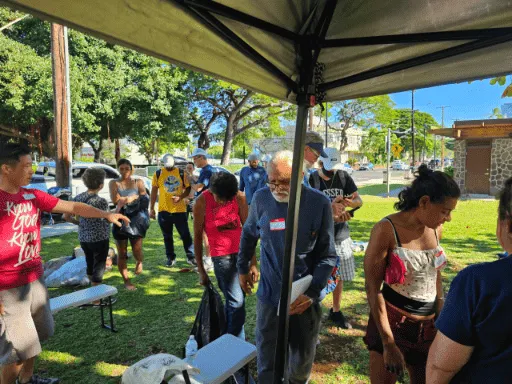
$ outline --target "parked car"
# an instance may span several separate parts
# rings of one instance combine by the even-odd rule
[[[362,163],[359,168],[360,171],[373,170],[374,168],[374,164],[370,162],[366,163]]]
[[[111,180],[119,178],[120,176],[119,172],[114,168],[104,164],[88,162],[72,162],[72,189],[73,197],[87,190],[81,178],[86,169],[93,167],[98,167],[103,169],[106,173],[105,186],[98,194],[109,202],[109,205],[113,205],[111,201],[108,185]],[[43,162],[39,163],[35,174],[33,175],[31,183],[26,188],[34,188],[42,190],[46,192],[51,188],[56,186],[55,173],[55,162],[51,161],[49,162]],[[151,190],[151,180],[146,177],[135,175],[132,177],[142,179],[146,188],[146,192],[149,194]]]
[[[353,173],[353,169],[349,163],[344,163],[343,166],[342,170],[346,171],[349,175],[352,175]]]
[[[394,160],[391,167],[393,171],[394,170],[399,170],[399,171],[403,170],[407,170],[411,167],[409,165],[401,160]]]

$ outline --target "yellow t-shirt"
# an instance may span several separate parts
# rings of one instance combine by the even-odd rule
[[[186,212],[186,203],[182,200],[175,204],[172,198],[174,196],[181,196],[185,189],[189,187],[189,183],[185,173],[182,181],[179,173],[179,169],[176,167],[170,171],[162,167],[160,176],[157,181],[157,173],[153,174],[152,185],[154,187],[158,186],[159,190],[159,212],[164,211],[171,213],[179,213]]]

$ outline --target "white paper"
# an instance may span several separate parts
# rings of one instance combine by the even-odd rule
[[[290,303],[291,304],[301,295],[305,293],[310,286],[312,281],[313,277],[312,275],[307,275],[295,281],[292,284]],[[279,302],[277,314],[279,317],[279,310],[280,304]]]

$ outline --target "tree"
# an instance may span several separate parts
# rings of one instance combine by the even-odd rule
[[[142,148],[142,153],[147,155],[149,147],[154,147],[158,141],[172,140],[178,142],[186,141],[184,99],[181,89],[187,78],[184,71],[152,57],[102,41],[76,31],[69,30],[70,76],[73,146],[78,149],[85,141],[90,144],[95,154],[95,161],[99,161],[106,140],[115,140],[128,137]],[[8,103],[0,106],[0,124],[8,126],[8,130],[23,129],[24,136],[31,137],[29,128],[48,127],[48,132],[52,134],[53,98],[50,55],[50,27],[48,23],[30,17],[5,30],[7,37],[0,35],[1,64],[8,62],[4,57],[9,56],[9,65],[0,65],[0,80],[0,94]],[[7,22],[23,15],[0,7],[0,23]],[[42,141],[50,142],[50,136]]]
[[[371,162],[376,163],[381,163],[385,162],[387,158],[386,139],[387,133],[387,129],[379,129],[375,127],[370,127],[368,131],[368,135],[363,138],[361,146],[361,151]],[[400,140],[395,134],[391,134],[391,144],[400,144]]]
[[[272,98],[267,96],[257,94],[250,90],[246,90],[242,88],[224,82],[202,76],[196,78],[194,82],[190,85],[196,100],[209,103],[212,108],[216,109],[225,120],[225,126],[222,127],[223,149],[221,164],[228,164],[234,141],[237,137],[249,131],[257,134],[254,128],[258,129],[260,133],[270,130],[276,130],[279,126],[279,116],[289,116],[295,109],[292,105]]]
[[[341,138],[340,151],[344,151],[348,144],[347,130],[351,128],[357,127],[365,129],[378,124],[385,125],[391,122],[394,116],[393,111],[394,103],[388,95],[375,96],[338,102],[332,104],[337,117],[341,127],[329,126],[330,129],[341,133]]]
[[[417,159],[420,158],[421,151],[425,148],[427,156],[433,153],[433,137],[426,132],[433,126],[439,126],[439,125],[432,115],[428,113],[420,111],[416,111],[414,115],[415,129],[415,144]],[[395,111],[396,115],[394,129],[404,132],[410,130],[412,118],[410,109],[399,109]],[[400,140],[405,152],[412,151],[412,136],[410,132],[402,135],[399,134]]]

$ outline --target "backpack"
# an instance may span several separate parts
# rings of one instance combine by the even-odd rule
[[[178,167],[179,175],[181,179],[183,188],[185,188],[184,177],[184,173],[183,169],[182,169]],[[156,172],[156,179],[157,183],[158,183],[160,176],[162,172],[162,169],[158,169]]]
[[[313,189],[320,190],[320,184],[321,182],[320,177],[318,171],[316,171],[312,173],[313,183],[311,186]],[[341,186],[343,190],[345,190],[346,184],[346,172],[342,170],[337,170],[333,177],[334,178],[337,174],[341,182]]]

